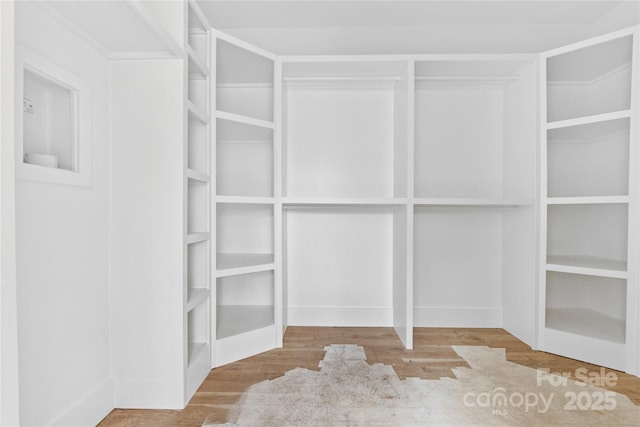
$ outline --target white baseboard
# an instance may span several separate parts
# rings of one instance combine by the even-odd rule
[[[495,308],[491,307],[483,308],[453,307],[439,308],[441,307],[416,307],[414,310],[414,327],[449,327],[472,328],[502,328],[503,324],[502,319],[502,312],[501,308]]]
[[[239,360],[276,348],[276,332],[275,325],[217,340],[214,353],[215,361],[215,366],[217,367]]]
[[[50,424],[51,426],[68,427],[87,427],[97,425],[103,418],[109,414],[114,407],[114,383],[112,378],[109,378],[88,393],[59,416]]]
[[[390,327],[393,323],[393,315],[391,307],[337,307],[333,306],[317,307],[294,307],[288,306],[288,326],[347,326],[352,327],[356,326],[367,327]]]
[[[115,408],[130,409],[184,409],[184,397],[181,393],[182,387],[178,381],[168,381],[118,380],[116,377],[114,388],[114,404]]]

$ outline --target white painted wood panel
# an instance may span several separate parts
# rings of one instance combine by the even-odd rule
[[[287,209],[287,263],[288,321],[290,325],[306,325],[315,318],[314,324],[353,326],[391,326],[393,254],[393,212],[388,208],[369,209],[363,208],[331,208]],[[316,314],[307,316],[301,310]]]
[[[330,89],[324,90],[297,88],[289,88],[286,93],[287,114],[286,125],[286,196],[339,197],[391,197],[393,192],[393,92],[389,90]]]
[[[502,152],[504,112],[503,107],[503,90],[501,86],[483,86],[481,84],[472,86],[423,88],[416,90],[415,179],[415,194],[419,197],[502,197]]]
[[[50,425],[63,419],[80,421],[85,424],[95,424],[113,408],[113,383],[108,380],[112,374],[110,317],[112,309],[110,299],[112,289],[109,264],[110,178],[109,101],[109,63],[104,55],[32,3],[20,2],[15,4],[15,41],[86,82],[92,93],[89,129],[93,151],[91,186],[84,188],[19,180],[15,182],[15,220],[16,248],[4,248],[15,251],[17,290],[18,365],[19,389],[20,425]],[[5,140],[3,135],[3,145],[13,145],[14,138]],[[10,96],[4,86],[1,102]],[[3,162],[16,160],[5,158],[3,150]],[[3,12],[8,10],[6,4],[1,5]],[[5,85],[5,68],[1,76]],[[3,23],[3,44],[6,31]],[[15,93],[19,100],[23,94]],[[5,286],[3,277],[3,300]]]
[[[460,313],[459,320],[447,326],[466,327],[501,327],[502,287],[502,211],[461,208],[420,208],[415,211],[414,296],[414,304],[416,315],[416,326],[446,326],[451,317],[439,318],[438,314],[442,310],[454,310]],[[431,312],[430,316],[421,315],[422,311]],[[424,323],[420,321],[428,319],[429,323]]]
[[[180,60],[162,61],[118,61],[111,65],[112,160],[113,164],[111,209],[111,305],[113,313],[111,329],[113,374],[115,381],[115,407],[183,408],[184,403],[184,323],[183,254],[185,239],[183,235],[183,146],[180,142],[183,136],[183,65]],[[153,161],[149,161],[149,140],[154,142]],[[146,315],[139,315],[142,306]]]

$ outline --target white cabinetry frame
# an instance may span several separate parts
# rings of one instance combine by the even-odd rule
[[[218,53],[217,71],[234,66],[244,82],[217,78],[216,134],[217,290],[218,322],[245,299],[267,315],[262,333],[269,339],[259,341],[255,326],[248,327],[257,350],[279,345],[286,325],[393,326],[406,348],[412,348],[413,326],[502,327],[535,348],[638,373],[638,213],[637,82],[637,29],[630,29],[538,55],[442,55],[274,56],[218,32],[219,39],[242,52],[226,59]],[[242,65],[251,54],[275,61],[273,80],[256,79],[256,71],[271,67]],[[251,354],[250,350],[215,358],[215,366]],[[216,324],[221,347],[230,337]],[[253,322],[262,317],[257,312],[243,317]],[[224,295],[233,288],[236,296]]]
[[[537,320],[537,347],[542,350],[636,374],[640,374],[638,265],[639,261],[640,213],[638,205],[640,192],[638,132],[638,64],[640,51],[637,28],[621,31],[543,53],[540,62],[541,99],[540,104],[540,260]]]
[[[211,187],[211,165],[210,161],[211,139],[210,87],[211,75],[210,59],[211,29],[206,19],[194,1],[188,1],[187,5],[184,71],[185,77],[185,132],[183,153],[184,175],[184,228],[183,269],[184,299],[183,320],[185,329],[184,338],[186,383],[185,388],[185,402],[188,402],[210,371],[211,345],[210,319],[211,315],[211,219],[210,211]]]
[[[278,347],[282,345],[282,298],[279,262],[281,204],[276,204],[275,182],[277,111],[279,95],[274,81],[277,69],[275,56],[256,47],[220,32],[214,32],[211,57],[216,60],[212,80],[215,84],[211,103],[214,114],[213,124],[215,143],[212,147],[211,165],[215,165],[215,173],[212,177],[212,211],[215,237],[213,241],[214,247],[215,282],[212,294],[213,308],[211,323],[214,347],[210,364],[214,367]]]

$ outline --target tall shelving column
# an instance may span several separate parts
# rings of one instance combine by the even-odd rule
[[[542,94],[541,193],[541,243],[538,325],[539,349],[617,369],[638,374],[638,237],[639,221],[637,209],[639,187],[638,174],[638,28],[607,35],[545,53],[541,62]]]
[[[213,204],[215,231],[215,289],[212,295],[214,306],[211,322],[215,345],[212,357],[212,366],[218,366],[281,346],[282,340],[282,316],[276,315],[281,309],[281,285],[276,273],[275,253],[276,237],[276,208],[274,187],[275,177],[274,158],[275,106],[276,100],[274,86],[275,56],[258,48],[217,31],[212,50],[215,60],[215,88],[211,103],[215,116],[215,143],[212,147],[212,159],[216,171],[211,182],[215,192]]]
[[[282,179],[281,183],[283,215],[283,289],[287,291],[287,320],[289,324],[304,326],[394,326],[403,343],[410,348],[412,337],[408,264],[412,249],[409,233],[410,221],[407,203],[409,188],[406,165],[409,154],[410,88],[408,61],[402,58],[377,58],[341,55],[317,57],[282,57]]]
[[[210,27],[195,1],[189,0],[187,4],[187,23],[185,73],[187,77],[185,84],[186,102],[185,110],[186,120],[184,155],[184,260],[183,281],[184,285],[185,369],[185,403],[191,398],[210,370],[211,348],[210,316],[211,306],[210,290],[211,258],[210,172],[210,94]]]
[[[533,55],[420,55],[415,61],[415,86],[414,195],[413,199],[415,252],[414,279],[415,327],[501,327],[528,343],[533,335],[532,309],[535,244],[533,233],[535,218],[535,124],[536,99]]]

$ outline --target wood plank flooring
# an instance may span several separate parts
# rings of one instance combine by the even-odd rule
[[[364,347],[368,364],[379,363],[392,365],[400,378],[417,377],[425,379],[454,378],[451,368],[467,367],[467,363],[453,351],[451,345],[474,345],[506,349],[507,360],[532,368],[547,369],[560,374],[568,372],[574,377],[577,369],[584,368],[588,372],[598,372],[600,367],[542,352],[537,352],[502,329],[414,328],[414,350],[405,350],[392,328],[289,327],[284,338],[284,347],[258,355],[212,370],[187,407],[183,411],[160,410],[114,410],[100,423],[99,427],[127,427],[140,426],[169,427],[201,426],[205,420],[222,423],[226,422],[230,410],[236,407],[244,392],[250,385],[269,379],[275,378],[296,367],[318,370],[318,362],[324,358],[324,347],[331,344],[357,344]],[[609,389],[627,395],[635,404],[640,405],[640,379],[617,371],[613,371],[617,377],[617,384]]]

